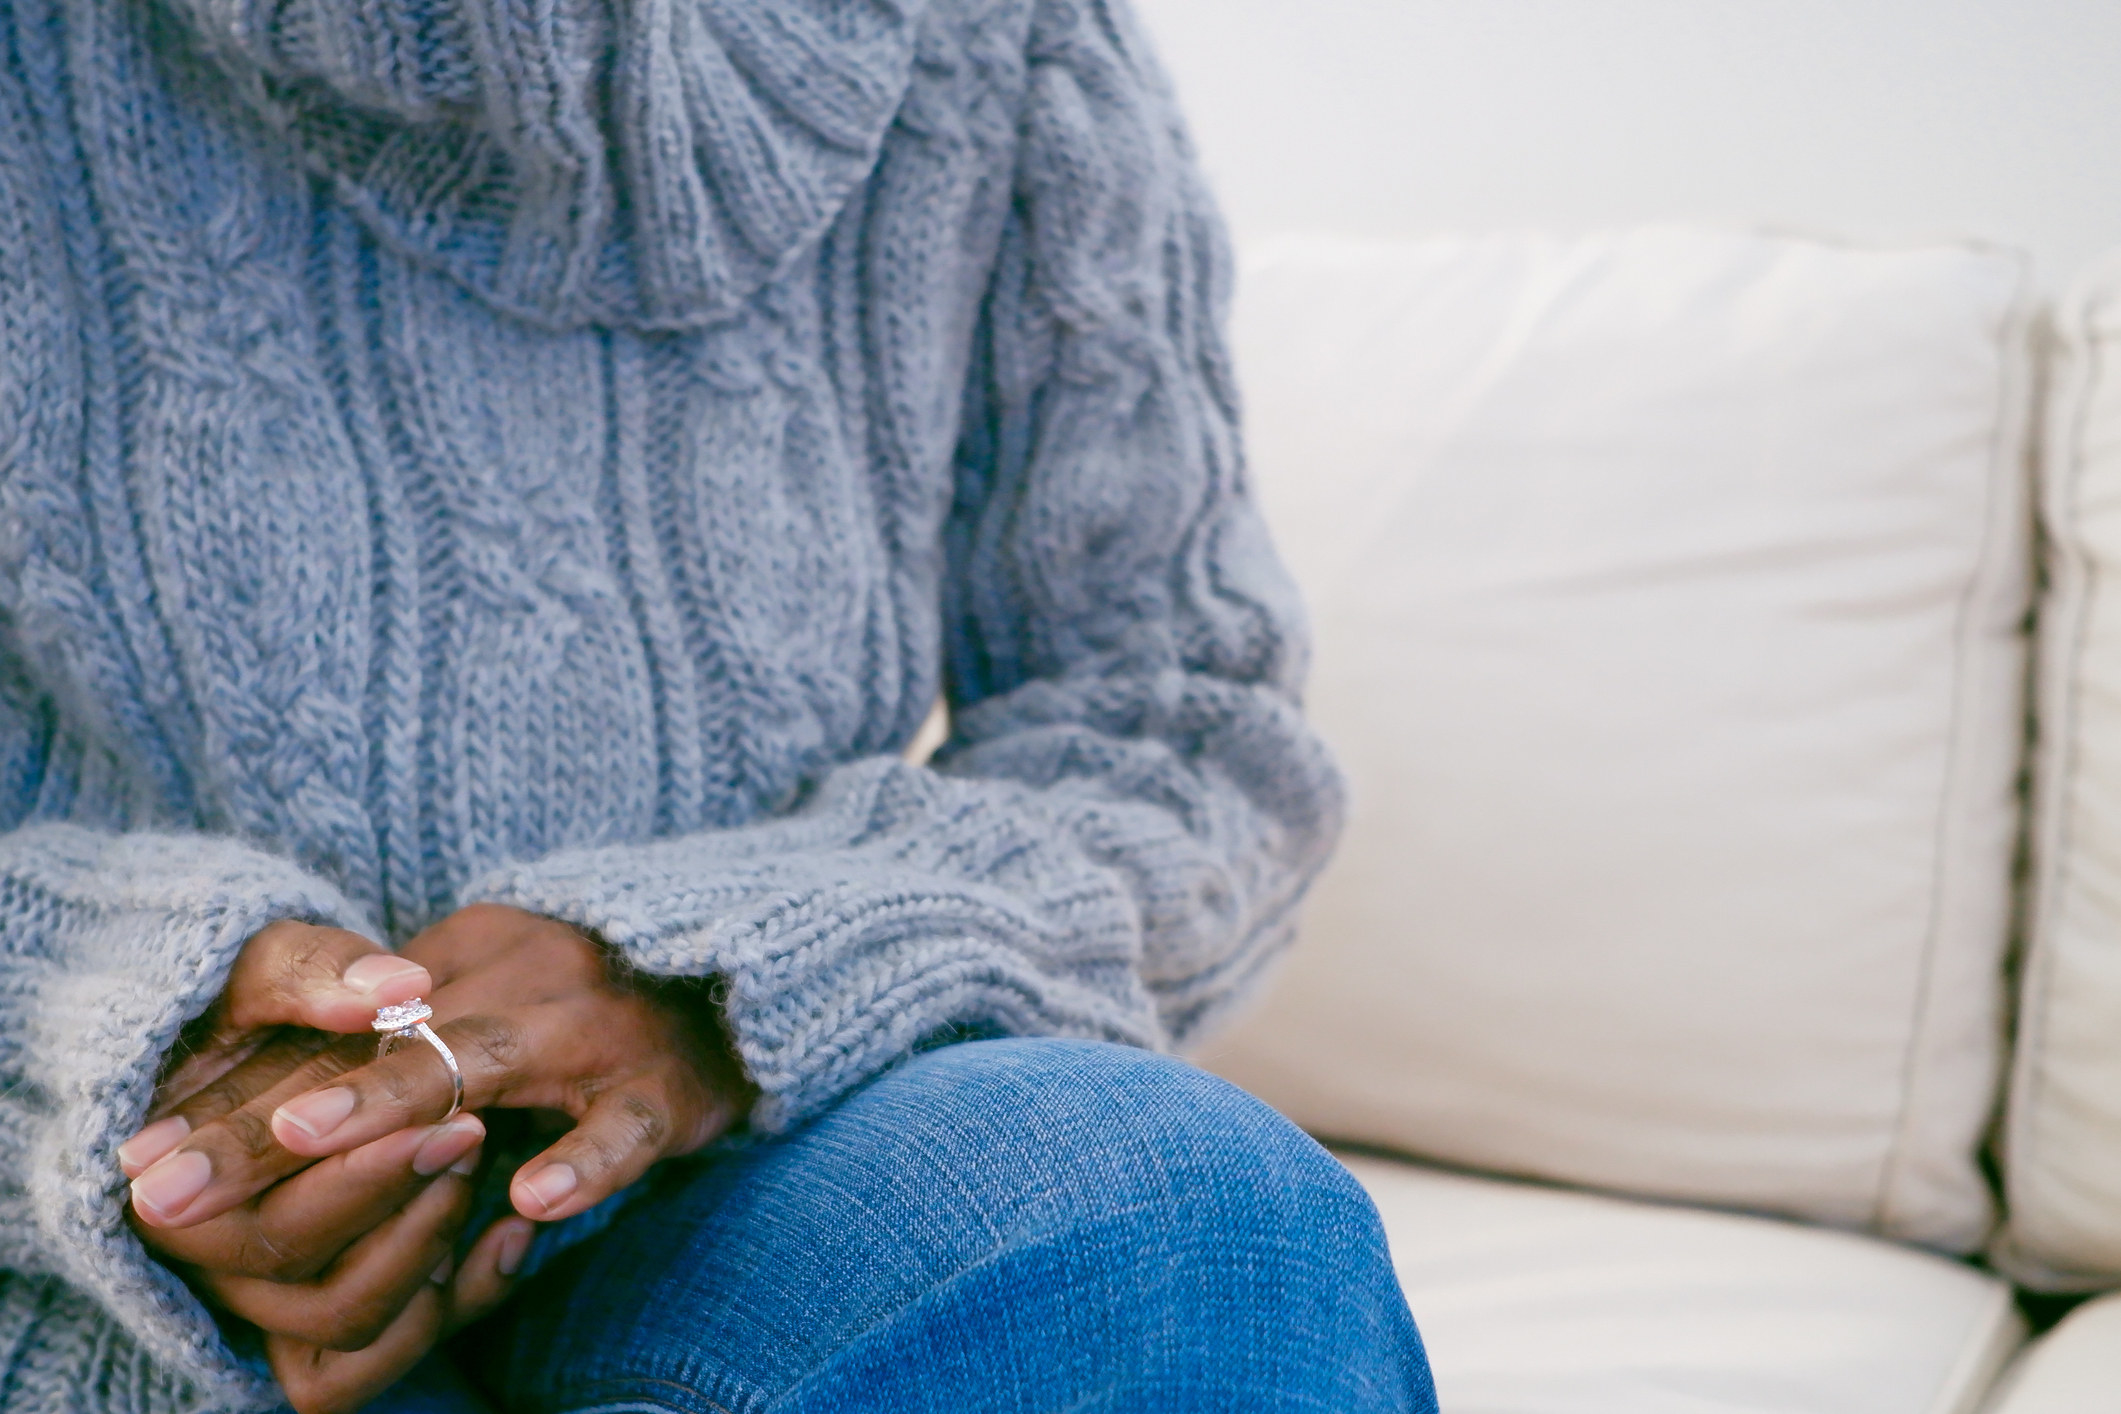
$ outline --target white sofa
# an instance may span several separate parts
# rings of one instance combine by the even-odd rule
[[[2053,311],[2037,307],[2021,257],[1986,247],[1863,248],[1798,237],[1658,227],[1571,240],[1516,235],[1398,244],[1287,240],[1248,253],[1234,327],[1256,482],[1317,629],[1310,708],[1349,769],[1352,807],[1345,847],[1308,907],[1301,940],[1255,1007],[1199,1056],[1338,1147],[1377,1200],[1449,1414],[2113,1414],[2121,1409],[2121,1296],[2088,1300],[2033,1343],[2021,1295],[2121,1290],[2121,358],[2121,260],[2097,268]]]

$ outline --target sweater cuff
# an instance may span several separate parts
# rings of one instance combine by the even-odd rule
[[[148,1109],[161,1063],[184,1025],[218,998],[237,952],[264,925],[291,918],[375,933],[336,890],[292,864],[233,841],[195,836],[106,834],[65,826],[20,829],[0,842],[12,959],[9,981],[23,990],[12,1006],[20,1028],[12,1054],[0,1055],[0,1072],[18,1088],[3,1111],[22,1128],[29,1231],[9,1244],[8,1265],[58,1277],[109,1313],[146,1354],[174,1378],[193,1387],[198,1408],[268,1408],[281,1402],[268,1373],[231,1353],[212,1317],[176,1275],[149,1255],[123,1218],[127,1188],[115,1148],[138,1129]]]
[[[1083,1036],[1151,1047],[1161,1042],[1156,1007],[1140,977],[1141,923],[1121,873],[1097,863],[1037,807],[1034,790],[1008,782],[957,779],[886,757],[841,767],[792,815],[749,826],[648,844],[569,851],[500,871],[473,887],[463,901],[507,904],[582,927],[648,973],[721,978],[727,1025],[760,1096],[751,1122],[771,1132],[801,1123],[924,1041],[953,1029]]]
[[[28,1411],[93,1411],[97,1414],[194,1414],[215,1407],[197,1388],[151,1357],[143,1347],[122,1329],[114,1329],[111,1315],[81,1293],[56,1279],[0,1271],[0,1396],[7,1408]]]

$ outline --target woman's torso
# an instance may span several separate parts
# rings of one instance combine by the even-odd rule
[[[532,328],[385,242],[196,55],[156,0],[16,0],[0,30],[0,248],[0,631],[17,738],[0,802],[14,817],[223,829],[271,844],[333,879],[401,936],[444,909],[466,880],[505,859],[733,823],[782,807],[821,766],[906,741],[936,695],[953,454],[982,292],[1009,205],[1016,97],[1024,79],[1025,5],[966,0],[922,17],[910,80],[872,172],[826,231],[727,315],[694,329]]]

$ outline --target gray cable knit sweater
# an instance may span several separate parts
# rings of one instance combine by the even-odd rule
[[[301,916],[400,940],[462,902],[499,899],[592,928],[647,970],[719,976],[766,1128],[797,1124],[925,1038],[958,1026],[1166,1045],[1191,1033],[1263,965],[1336,832],[1338,780],[1298,713],[1299,615],[1245,489],[1220,320],[1228,276],[1220,232],[1136,23],[1114,0],[10,0],[0,7],[0,1355],[0,1406],[116,1413],[272,1405],[273,1388],[125,1229],[115,1145],[140,1122],[160,1058],[261,924]],[[941,689],[953,707],[952,739],[930,766],[896,757]]]

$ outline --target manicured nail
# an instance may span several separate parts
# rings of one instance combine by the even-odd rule
[[[578,1184],[578,1177],[574,1169],[566,1163],[554,1162],[543,1167],[522,1183],[522,1191],[545,1212],[549,1213],[574,1192]]]
[[[392,983],[416,977],[424,988],[427,978],[426,970],[419,965],[394,955],[378,953],[364,956],[351,963],[342,974],[342,982],[353,991],[368,994],[379,992]]]
[[[206,1188],[212,1176],[211,1160],[202,1152],[186,1151],[171,1155],[151,1166],[131,1183],[131,1193],[135,1208],[151,1220],[166,1221],[181,1214]]]
[[[496,1268],[502,1277],[514,1277],[522,1266],[532,1240],[533,1230],[527,1223],[510,1223],[503,1233],[496,1258]]]
[[[454,1257],[446,1255],[430,1275],[429,1279],[431,1283],[438,1285],[446,1285],[454,1270]]]
[[[276,1130],[284,1123],[313,1141],[324,1139],[352,1113],[356,1103],[355,1093],[344,1087],[333,1087],[303,1095],[279,1107],[273,1117],[273,1125]]]
[[[122,1169],[129,1178],[137,1177],[146,1169],[174,1150],[191,1132],[189,1121],[182,1115],[172,1115],[149,1125],[117,1148],[116,1153]]]
[[[476,1147],[484,1132],[484,1126],[472,1116],[462,1116],[438,1128],[421,1146],[414,1156],[412,1167],[420,1176],[431,1176],[454,1165]]]

